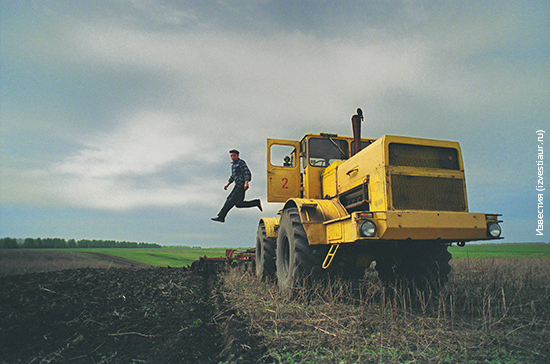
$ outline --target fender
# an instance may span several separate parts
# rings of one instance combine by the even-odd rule
[[[292,207],[296,207],[300,212],[301,220],[308,238],[309,244],[313,245],[322,244],[328,244],[326,227],[324,223],[331,220],[340,219],[350,215],[340,202],[336,199],[330,200],[291,198],[284,205],[283,210]]]
[[[261,218],[259,223],[263,222],[266,230],[266,236],[269,238],[274,238],[276,239],[278,235],[279,222],[280,218],[278,217],[271,217],[269,218]]]

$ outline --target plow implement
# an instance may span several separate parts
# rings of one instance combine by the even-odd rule
[[[234,249],[226,249],[226,257],[209,257],[205,256],[200,258],[191,264],[191,270],[205,275],[216,274],[227,267],[232,266],[243,266],[245,269],[254,268],[255,260],[255,249],[251,248],[243,251],[238,251]]]

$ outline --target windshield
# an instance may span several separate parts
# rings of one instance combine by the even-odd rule
[[[309,141],[309,151],[308,156],[310,165],[317,167],[325,167],[338,160],[345,160],[349,158],[349,150],[347,141],[330,138],[311,138]]]

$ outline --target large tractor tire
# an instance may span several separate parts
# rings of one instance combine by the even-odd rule
[[[261,279],[268,278],[274,278],[276,271],[276,265],[275,261],[276,257],[276,239],[267,237],[266,230],[264,223],[260,222],[258,226],[256,245],[256,276]]]
[[[377,259],[376,268],[382,281],[389,283],[403,283],[412,284],[416,287],[422,289],[428,288],[437,289],[444,285],[447,281],[451,268],[449,262],[452,256],[447,250],[447,246],[434,242],[407,242],[395,244],[391,247],[384,248],[379,250]]]
[[[425,248],[425,252],[423,255],[424,259],[424,263],[419,266],[415,271],[418,275],[418,276],[426,278],[430,283],[436,286],[442,286],[448,281],[448,275],[451,271],[451,267],[449,263],[452,257],[452,254],[448,252],[448,246],[439,244],[427,244]]]
[[[322,264],[327,252],[327,246],[322,246],[316,247],[309,244],[307,236],[301,221],[299,212],[297,208],[288,208],[283,211],[280,221],[280,224],[278,233],[276,255],[277,278],[279,287],[284,290],[290,290],[295,287],[298,282],[307,278],[318,276],[322,269]]]

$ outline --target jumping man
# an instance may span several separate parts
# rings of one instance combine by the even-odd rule
[[[234,149],[229,151],[232,162],[231,169],[231,175],[229,178],[228,183],[223,187],[226,191],[231,184],[231,183],[235,182],[235,186],[229,195],[224,205],[216,217],[211,218],[211,220],[224,223],[227,214],[232,207],[242,208],[257,207],[262,211],[261,200],[257,199],[250,201],[245,201],[245,192],[249,187],[249,183],[251,180],[251,173],[245,161],[239,158],[239,151]]]

